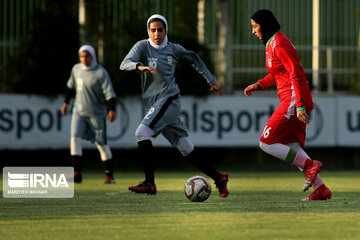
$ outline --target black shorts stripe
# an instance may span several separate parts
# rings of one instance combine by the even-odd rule
[[[179,94],[176,94],[176,95],[168,97],[168,98],[165,102],[163,106],[161,108],[159,112],[154,118],[152,122],[150,123],[149,127],[152,129],[161,118],[163,116],[167,109],[169,107],[173,100],[177,99],[179,96]]]

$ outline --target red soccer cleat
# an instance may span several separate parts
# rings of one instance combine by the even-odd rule
[[[304,199],[301,201],[309,201],[320,200],[324,200],[331,199],[332,195],[332,193],[329,188],[326,187],[324,183],[322,186],[321,186],[312,193],[309,197],[309,198]]]
[[[229,175],[224,172],[222,174],[221,172],[221,177],[219,181],[214,183],[216,184],[216,185],[219,190],[220,194],[219,197],[222,198],[226,198],[230,193],[227,188],[228,176]]]
[[[155,195],[157,191],[157,189],[156,185],[149,182],[144,182],[146,181],[142,182],[139,185],[135,186],[130,186],[128,189],[133,192],[138,193],[145,193],[149,195]]]
[[[314,160],[312,160],[312,163],[305,167],[304,171],[306,180],[304,186],[303,185],[303,190],[304,192],[308,190],[311,187],[314,180],[317,174],[319,173],[322,166],[322,163],[318,161]]]
[[[107,184],[115,184],[115,181],[114,177],[106,176],[104,183]]]

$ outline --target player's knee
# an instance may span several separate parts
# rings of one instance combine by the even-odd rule
[[[101,145],[97,143],[96,145],[100,153],[100,157],[102,161],[106,161],[107,160],[112,159],[112,153],[109,146],[107,145]]]
[[[260,149],[263,150],[263,151],[268,153],[271,147],[271,145],[264,143],[260,141],[259,144]]]
[[[77,137],[71,137],[70,142],[70,151],[71,155],[82,156],[82,151],[81,138]]]
[[[187,156],[188,155],[194,150],[194,146],[190,140],[186,137],[183,137],[178,140],[177,148],[181,153],[183,156]]]
[[[146,140],[151,140],[151,138],[155,133],[152,129],[147,126],[143,124],[140,124],[136,130],[135,132],[135,136],[137,141],[138,142]]]

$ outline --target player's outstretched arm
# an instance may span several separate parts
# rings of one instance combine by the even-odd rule
[[[245,88],[244,93],[246,96],[251,96],[253,91],[255,91],[259,89],[259,88],[256,84],[253,84],[249,85],[249,86]]]
[[[221,85],[217,82],[214,83],[210,85],[210,88],[211,86],[210,91],[214,91],[217,92],[218,96],[223,96],[223,91]]]

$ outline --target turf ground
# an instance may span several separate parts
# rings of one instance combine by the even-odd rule
[[[71,199],[12,199],[0,198],[0,238],[8,240],[15,239],[39,240],[44,239],[70,239],[74,240],[91,239],[124,239],[129,240],[158,239],[227,239],[342,239],[360,239],[360,171],[334,172],[325,171],[320,174],[333,193],[333,198],[329,201],[299,202],[310,194],[302,192],[303,176],[296,171],[284,172],[258,173],[229,172],[230,178],[228,186],[231,193],[227,199],[220,199],[213,183],[213,191],[209,199],[202,203],[193,203],[186,199],[183,192],[183,185],[188,178],[199,173],[195,172],[161,172],[156,174],[158,193],[154,196],[135,194],[128,191],[127,187],[142,181],[143,173],[117,173],[117,183],[113,185],[103,185],[103,173],[99,172],[84,172],[84,183],[75,185],[75,197]]]

